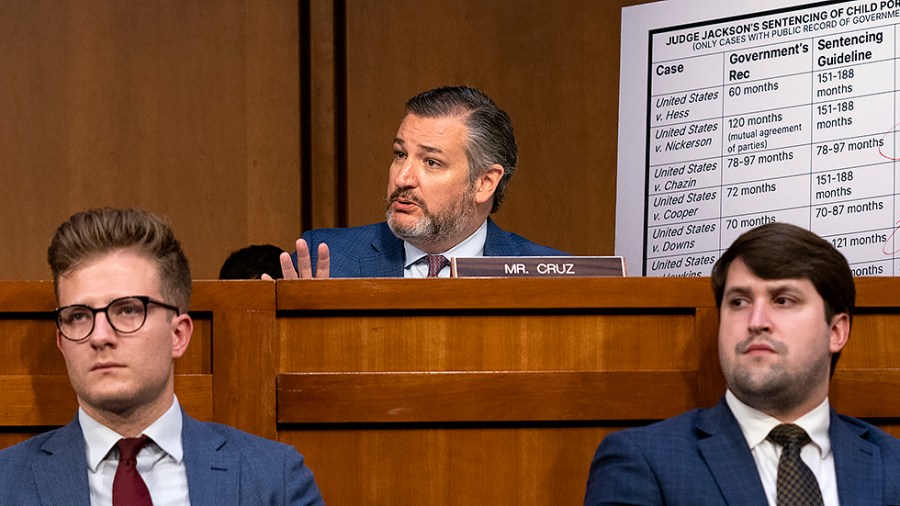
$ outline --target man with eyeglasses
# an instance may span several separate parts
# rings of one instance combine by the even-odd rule
[[[58,228],[47,253],[59,305],[56,311],[57,345],[63,355],[79,405],[77,416],[67,425],[0,452],[0,505],[62,504],[124,506],[206,504],[323,504],[311,472],[293,447],[260,438],[223,425],[199,422],[182,412],[174,392],[174,360],[185,353],[194,327],[188,313],[192,284],[187,259],[166,221],[142,210],[108,208],[76,213]]]

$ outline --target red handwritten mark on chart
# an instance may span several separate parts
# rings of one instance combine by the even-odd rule
[[[881,144],[878,148],[878,153],[883,157],[889,160],[894,161],[900,160],[900,159],[895,152],[888,154],[883,151],[883,148],[886,143],[884,142],[888,135],[895,134],[900,123],[896,123],[889,131],[885,132],[881,139],[882,140]],[[891,141],[890,145],[892,146],[895,144]]]
[[[897,253],[899,250],[893,246],[895,237],[900,229],[900,219],[895,223],[895,227],[884,243],[883,248],[883,253],[887,256],[891,256]],[[894,161],[900,160],[900,157],[896,157],[896,153],[886,154],[882,149],[885,143],[884,141],[878,149],[878,154],[889,160]],[[897,123],[887,132],[882,137],[882,141],[890,134],[895,134],[900,123]],[[890,144],[893,146],[894,142]]]
[[[898,249],[891,247],[889,250],[889,244],[893,244],[895,236],[900,228],[900,219],[895,223],[895,227],[891,233],[886,240],[883,246],[883,253],[887,256],[891,256],[897,253]]]

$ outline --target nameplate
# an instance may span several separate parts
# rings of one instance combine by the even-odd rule
[[[624,257],[618,256],[536,256],[534,257],[455,257],[451,259],[451,277],[625,277]]]

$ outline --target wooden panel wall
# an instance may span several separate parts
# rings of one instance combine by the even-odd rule
[[[47,279],[46,249],[55,228],[74,211],[105,205],[142,207],[168,216],[191,259],[195,278],[214,277],[228,252],[252,242],[288,242],[300,231],[299,128],[299,38],[296,0],[226,0],[210,2],[103,0],[67,1],[31,0],[0,2],[0,195],[0,279]]]

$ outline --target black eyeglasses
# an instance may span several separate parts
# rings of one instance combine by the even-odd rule
[[[177,307],[151,298],[147,296],[130,296],[116,299],[110,302],[107,306],[100,308],[94,308],[81,304],[71,305],[59,308],[54,311],[57,326],[63,337],[71,341],[80,342],[88,338],[94,329],[97,313],[106,313],[107,319],[111,327],[118,333],[129,334],[139,331],[146,321],[148,304],[154,304],[173,311],[178,315],[182,314]]]

